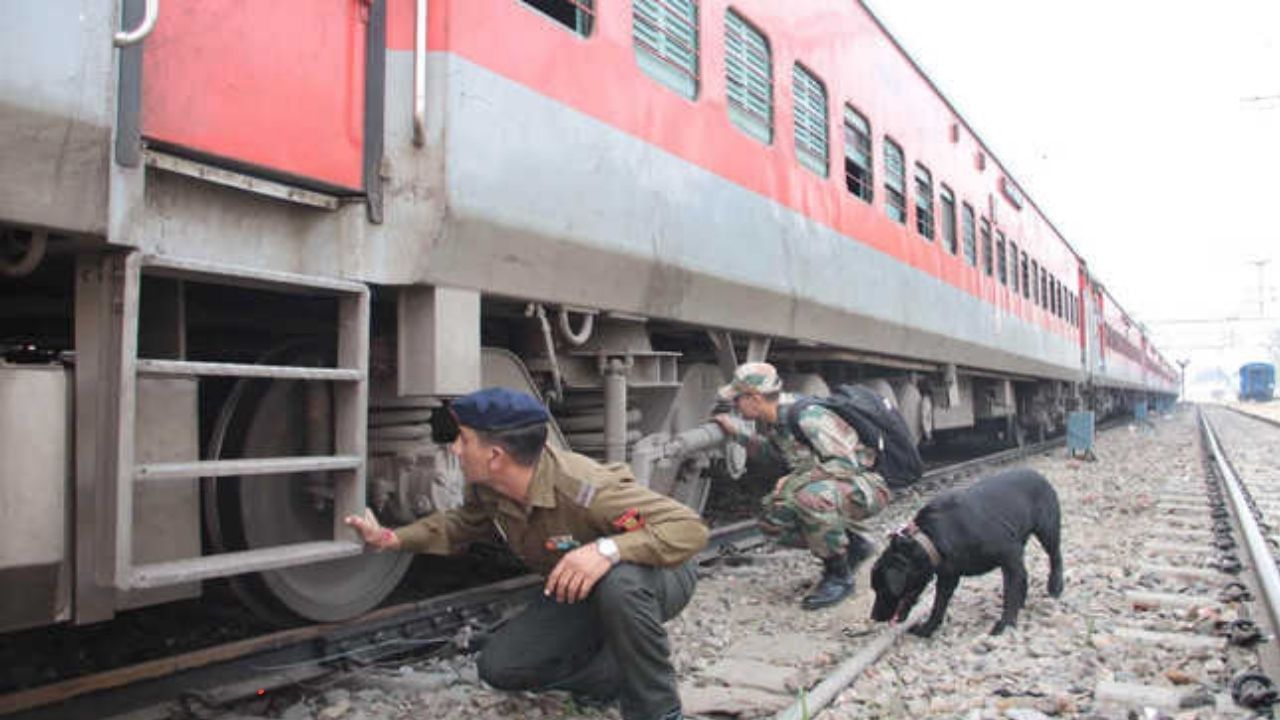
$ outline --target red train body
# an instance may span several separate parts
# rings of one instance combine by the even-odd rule
[[[446,399],[481,385],[502,384],[541,394],[555,412],[555,441],[611,459],[630,459],[650,485],[701,508],[727,451],[699,444],[685,463],[657,463],[656,454],[675,436],[695,443],[726,371],[745,358],[774,361],[794,389],[821,394],[831,382],[865,382],[898,404],[915,434],[983,433],[1006,441],[1060,429],[1071,410],[1120,411],[1176,392],[1173,370],[979,137],[864,6],[844,0],[784,4],[767,0],[347,0],[256,3],[204,0],[139,0],[16,1],[0,34],[0,220],[0,285],[7,310],[0,318],[0,451],[26,460],[0,472],[0,494],[26,498],[23,515],[0,528],[0,588],[23,587],[0,628],[107,619],[120,609],[199,594],[201,580],[227,576],[254,607],[324,619],[345,617],[378,603],[407,570],[407,558],[365,555],[335,518],[368,505],[393,524],[457,503],[462,482],[455,460],[432,437],[430,418]],[[48,443],[24,453],[33,418]]]

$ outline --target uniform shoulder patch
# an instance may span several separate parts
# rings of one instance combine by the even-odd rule
[[[645,521],[638,508],[633,507],[627,509],[617,517],[611,521],[611,525],[622,532],[629,532],[643,528],[645,525]]]

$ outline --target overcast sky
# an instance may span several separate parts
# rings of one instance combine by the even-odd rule
[[[932,79],[1131,314],[1165,339],[1167,357],[1192,352],[1177,345],[1214,344],[1227,332],[1221,326],[1172,328],[1159,320],[1258,315],[1259,259],[1272,261],[1265,267],[1268,315],[1275,316],[1280,302],[1280,51],[1280,0],[1221,0],[1216,3],[1143,0],[866,0],[868,5]]]

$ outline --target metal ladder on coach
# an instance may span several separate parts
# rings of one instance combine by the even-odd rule
[[[341,522],[345,514],[362,512],[365,504],[370,298],[368,288],[362,283],[135,254],[125,262],[123,287],[123,342],[120,351],[118,463],[115,481],[116,516],[114,585],[121,589],[143,589],[360,555],[363,549]],[[334,454],[325,455],[134,464],[137,377],[142,376],[261,378],[333,383],[335,405]],[[282,366],[137,358],[140,284],[143,272],[155,276],[285,292],[328,295],[337,298],[339,329],[336,367]],[[326,471],[334,477],[334,517],[332,538],[144,564],[133,563],[132,544],[134,484],[142,483],[192,482],[201,478],[239,476],[242,482],[271,481],[271,475]]]

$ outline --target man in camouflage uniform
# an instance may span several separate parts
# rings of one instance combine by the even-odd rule
[[[381,527],[371,512],[345,518],[374,549],[441,554],[461,553],[475,540],[503,541],[530,569],[548,576],[541,597],[491,636],[477,662],[481,678],[496,688],[512,690],[562,689],[593,701],[619,700],[625,720],[675,720],[682,716],[664,623],[682,610],[692,595],[696,576],[687,561],[707,543],[708,531],[700,517],[686,506],[637,484],[626,464],[604,464],[546,444],[548,414],[540,402],[526,394],[493,387],[460,398],[450,406],[460,432],[450,449],[457,455],[468,486],[462,508],[433,514],[395,531]]]
[[[797,424],[809,442],[792,435],[790,414],[796,406],[797,396],[784,392],[775,367],[759,361],[738,366],[732,382],[720,390],[720,398],[732,401],[739,417],[756,422],[754,432],[728,414],[714,417],[730,438],[745,445],[749,453],[774,455],[787,465],[789,472],[777,480],[773,491],[762,499],[761,530],[786,546],[807,548],[824,563],[824,573],[816,588],[801,601],[805,609],[817,609],[838,603],[853,591],[855,568],[870,555],[872,544],[856,532],[859,522],[883,510],[892,496],[884,480],[871,469],[875,461],[874,450],[861,444],[855,430],[839,415],[815,403],[802,406]]]

